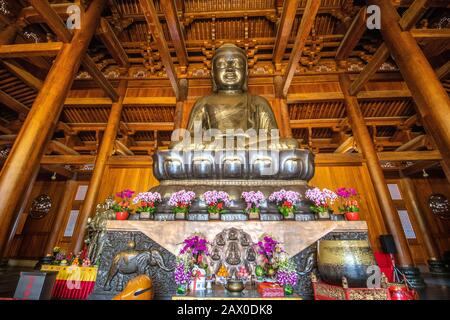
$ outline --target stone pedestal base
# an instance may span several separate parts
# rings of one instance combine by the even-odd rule
[[[435,274],[449,274],[450,272],[449,267],[444,261],[440,260],[427,260],[430,273]]]
[[[426,283],[424,281],[422,277],[419,269],[415,267],[398,267],[399,271],[404,274],[406,278],[410,284],[414,289],[422,289],[426,287]]]

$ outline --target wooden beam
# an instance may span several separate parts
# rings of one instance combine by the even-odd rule
[[[337,153],[350,153],[355,150],[355,142],[353,137],[351,136],[345,139],[334,152]]]
[[[353,50],[356,46],[363,35],[366,29],[366,21],[367,9],[364,5],[357,14],[354,19],[352,23],[346,33],[343,40],[341,42],[336,54],[336,60],[344,60],[348,58]]]
[[[25,83],[29,86],[38,91],[42,88],[43,84],[43,81],[39,79],[29,72],[21,67],[21,66],[14,61],[2,60],[1,62],[2,64],[8,71],[16,76]]]
[[[390,54],[389,50],[383,42],[377,50],[372,58],[366,66],[361,72],[357,79],[351,84],[349,91],[351,95],[356,95],[370,79],[380,68],[383,63],[389,58]],[[415,0],[411,6],[407,9],[402,17],[399,22],[403,30],[408,30],[416,24],[420,18],[425,12],[429,6],[430,0]]]
[[[128,59],[128,56],[113,30],[108,22],[105,18],[102,18],[99,27],[97,31],[97,35],[102,41],[114,59],[121,67],[127,68],[131,65]]]
[[[347,118],[330,118],[326,119],[300,119],[290,120],[290,122],[292,129],[313,128],[337,128],[342,127],[342,122]],[[367,126],[401,126],[408,117],[366,117],[365,120]]]
[[[47,43],[30,43],[24,44],[4,45],[0,45],[0,58],[24,58],[38,56],[54,56],[58,54],[61,50],[63,46],[63,42],[49,42]]]
[[[32,110],[20,130],[17,140],[8,157],[0,174],[0,194],[9,201],[0,202],[0,258],[4,253],[9,234],[9,226],[13,224],[16,219],[16,208],[20,205],[21,195],[27,191],[29,185],[33,183],[41,159],[45,151],[48,141],[53,133],[62,110],[64,101],[70,89],[83,57],[94,34],[106,0],[92,0],[83,18],[82,28],[75,31],[72,43],[63,45],[47,76],[43,86],[33,104]]]
[[[422,170],[426,170],[439,164],[439,161],[419,161],[414,164],[402,170],[402,173],[406,176],[410,176],[418,173],[424,171]]]
[[[427,136],[425,135],[420,135],[412,139],[396,149],[396,151],[415,151],[421,148],[423,148],[427,146],[428,142]]]
[[[377,153],[378,157],[380,161],[425,161],[442,160],[442,156],[440,152],[436,150],[432,151],[397,151],[381,152]]]
[[[87,55],[86,54],[82,61],[83,68],[91,75],[93,79],[103,90],[111,99],[112,101],[116,101],[120,98],[119,97],[116,91],[109,81],[97,67],[95,63],[92,58]]]
[[[186,71],[186,68],[189,64],[188,60],[188,56],[185,43],[183,34],[178,16],[175,0],[161,0],[160,4],[165,16],[169,32],[173,46],[174,46],[180,67]]]
[[[164,105],[168,105],[175,106],[177,102],[177,101],[175,97],[126,97],[124,100],[124,104],[127,105],[160,105],[160,106]]]
[[[307,39],[310,33],[315,20],[316,15],[320,6],[321,0],[308,0],[306,4],[304,13],[302,17],[301,22],[297,34],[293,49],[291,53],[290,57],[285,74],[282,81],[282,90],[281,94],[285,97],[287,94],[296,70],[304,48]]]
[[[44,165],[59,165],[57,164],[64,165],[77,165],[94,164],[95,160],[95,156],[87,155],[45,155],[47,156],[43,156],[40,163]]]
[[[133,131],[170,131],[174,130],[174,122],[140,122],[138,123],[126,123],[129,129]],[[66,123],[72,130],[76,132],[85,131],[101,131],[105,130],[107,123]]]
[[[91,98],[66,98],[64,104],[65,105],[73,105],[80,106],[87,105],[85,106],[104,105],[110,105],[114,102],[109,98],[97,98],[93,97]]]
[[[26,114],[28,113],[30,109],[26,106],[8,94],[2,90],[0,90],[0,103],[4,104],[5,106],[18,113],[19,114]]]
[[[60,142],[55,140],[51,140],[49,144],[49,148],[51,151],[61,155],[79,155],[79,153],[71,148]]]
[[[58,37],[62,42],[69,43],[72,39],[72,35],[68,29],[67,29],[59,15],[54,11],[52,7],[47,0],[44,1],[40,0],[30,0],[30,2],[37,12],[41,15],[45,22],[50,28]],[[97,67],[94,61],[86,53],[82,60],[82,64],[86,71],[91,75],[93,79],[105,92],[113,101],[117,101],[118,97],[117,93],[110,83],[103,74]]]
[[[166,40],[165,39],[163,30],[160,23],[158,15],[152,0],[139,0],[141,7],[143,11],[150,31],[157,45],[159,53],[167,75],[169,79],[173,89],[176,97],[178,98],[180,92],[179,85],[175,68],[171,57],[169,48]]]
[[[127,146],[120,141],[118,140],[116,140],[114,146],[115,151],[120,154],[124,156],[133,156],[134,154]]]
[[[437,40],[442,39],[440,40],[445,40],[450,38],[450,29],[414,29],[410,30],[411,35],[417,40]]]
[[[450,165],[450,128],[448,124],[450,123],[450,98],[429,63],[416,41],[409,32],[403,32],[398,22],[399,18],[398,14],[394,7],[389,3],[382,0],[371,0],[371,3],[378,5],[383,13],[381,16],[381,33],[383,38],[398,66],[402,75],[412,94],[418,113],[421,117],[422,123],[427,133],[432,137],[443,156],[443,161]]]
[[[436,70],[436,74],[439,79],[443,79],[449,75],[450,73],[450,60]]]
[[[275,65],[276,70],[281,70],[281,65],[283,58],[290,36],[291,32],[295,19],[299,2],[299,0],[293,0],[289,1],[284,1],[280,20],[278,23],[277,33],[274,47],[273,52],[273,61]]]
[[[74,176],[74,172],[70,170],[59,165],[41,165],[41,169],[43,169],[52,173],[55,173],[66,178],[70,179]]]

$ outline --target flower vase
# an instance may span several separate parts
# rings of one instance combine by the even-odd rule
[[[186,220],[189,212],[189,207],[178,207],[174,209],[175,216],[175,220]]]
[[[357,212],[346,212],[345,215],[346,220],[349,221],[356,221],[360,220],[359,215],[359,213]]]
[[[116,212],[116,220],[127,220],[129,216],[129,213],[126,211],[122,211],[124,212]]]
[[[211,220],[220,220],[220,212],[215,210],[208,210],[209,218]]]
[[[330,219],[330,213],[327,211],[319,211],[318,213],[317,211],[317,216],[319,220],[326,220]]]
[[[248,212],[249,221],[250,220],[259,220],[260,218],[260,209],[258,208],[251,208]]]
[[[284,289],[285,296],[288,296],[293,295],[294,291],[293,287],[290,285],[286,285],[285,284]]]
[[[294,207],[287,208],[282,206],[280,206],[279,208],[278,206],[279,212],[282,216],[284,220],[294,220],[295,216],[294,215]]]
[[[176,290],[177,295],[186,295],[187,291],[187,286],[186,284],[182,284],[177,287],[177,292]]]
[[[147,211],[142,211],[144,212],[140,212],[139,215],[139,219],[142,220],[150,220],[152,216],[152,214],[151,213]]]

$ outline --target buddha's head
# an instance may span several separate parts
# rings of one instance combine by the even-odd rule
[[[222,91],[234,91],[238,90],[247,91],[247,58],[245,52],[234,44],[224,44],[216,50],[215,54],[212,59],[212,67],[211,74],[212,72],[213,92]]]

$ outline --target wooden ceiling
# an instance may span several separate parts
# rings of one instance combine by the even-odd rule
[[[307,0],[299,1],[286,44],[278,62],[275,54],[280,26],[284,23],[283,10],[288,4],[281,0],[174,0],[177,19],[174,24],[168,12],[172,8],[163,6],[162,0],[155,0],[154,3],[176,79],[187,79],[189,88],[188,101],[192,105],[196,98],[209,92],[210,62],[215,49],[225,42],[232,42],[247,50],[249,62],[250,92],[265,96],[270,100],[274,96],[273,77],[285,74]],[[139,0],[109,0],[103,15],[104,20],[90,46],[89,57],[113,86],[117,86],[119,79],[130,79],[118,140],[126,149],[116,147],[116,154],[150,155],[156,148],[168,145],[174,121],[176,94],[172,89],[171,70],[167,70],[161,40],[149,26]],[[337,152],[350,142],[351,134],[336,74],[347,72],[355,79],[373,58],[383,41],[378,31],[365,31],[343,62],[337,62],[336,55],[354,20],[365,1],[339,0],[322,0],[299,62],[295,67],[295,75],[288,93],[289,112],[293,134],[303,146],[320,153]],[[424,135],[412,98],[393,60],[388,58],[364,87],[360,104],[378,151],[393,151]],[[91,155],[95,154],[109,115],[111,102],[83,63],[75,82],[72,92],[64,108],[53,140],[66,147],[50,145],[48,154],[72,154]],[[43,82],[54,57],[44,56],[3,59],[0,64],[0,133],[10,137],[0,140],[0,149],[8,148],[13,141]],[[450,3],[445,1],[429,1],[429,7],[413,27],[412,32],[438,74],[446,90],[450,93],[450,40]],[[4,0],[0,9],[0,29],[17,21],[21,29],[15,43],[41,43],[61,40],[38,12],[25,0]],[[68,16],[66,9],[75,1],[48,1],[64,21]],[[423,139],[409,150],[434,150],[432,142]],[[394,0],[400,15],[410,8],[412,1]],[[118,40],[121,48],[111,46],[111,34]],[[351,143],[352,148],[345,148],[346,152],[358,151],[357,146]],[[86,8],[91,1],[80,1]],[[176,39],[181,34],[183,41]]]

